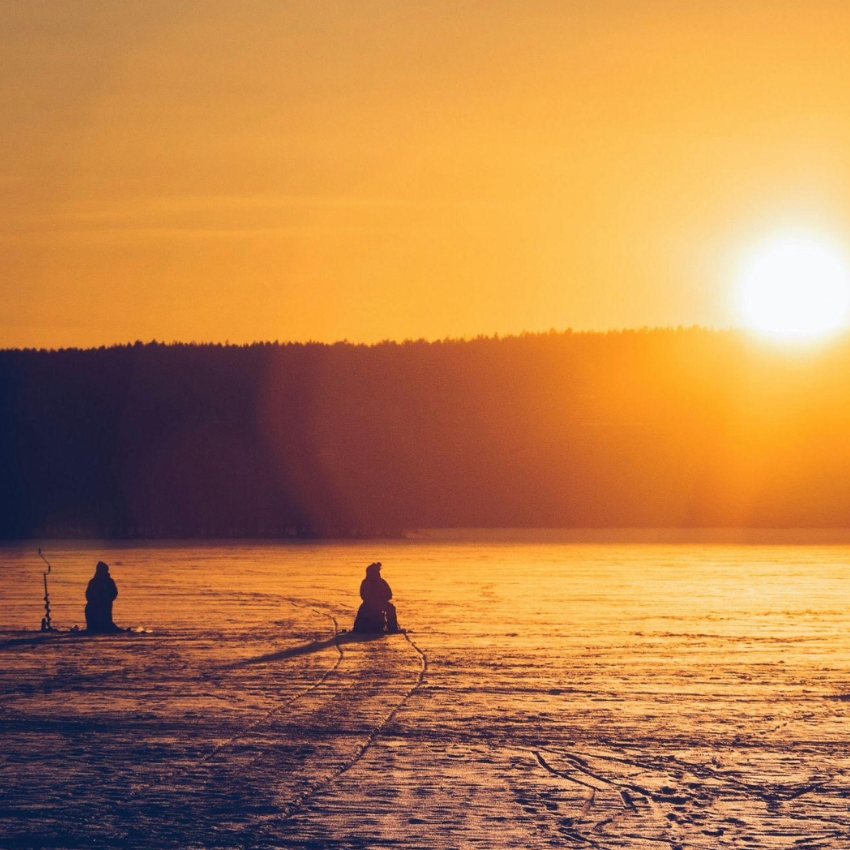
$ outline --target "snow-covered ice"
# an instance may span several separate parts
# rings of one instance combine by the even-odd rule
[[[427,540],[325,544],[58,546],[45,550],[53,565],[50,588],[54,624],[67,628],[83,621],[83,591],[98,559],[107,560],[120,590],[114,619],[146,631],[100,637],[36,632],[42,613],[41,564],[33,547],[0,547],[0,848],[504,848],[850,848],[850,609],[850,547],[443,542]],[[408,634],[356,640],[348,634],[365,565],[380,559]]]

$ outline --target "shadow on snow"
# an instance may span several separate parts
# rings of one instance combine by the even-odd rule
[[[385,637],[383,633],[363,634],[347,632],[321,641],[311,641],[301,645],[224,665],[221,669],[231,669],[243,667],[311,654],[335,646],[339,646],[352,643],[370,642]]]

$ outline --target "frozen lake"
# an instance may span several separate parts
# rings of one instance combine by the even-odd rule
[[[42,566],[33,547],[0,546],[0,848],[467,848],[841,848],[850,847],[850,546],[671,545],[421,540],[326,544],[138,545],[50,544],[53,624],[66,628],[83,622],[84,589],[98,559],[107,560],[119,588],[114,620],[148,631],[110,636],[40,635]],[[353,642],[349,636],[365,566],[381,559],[407,634]]]

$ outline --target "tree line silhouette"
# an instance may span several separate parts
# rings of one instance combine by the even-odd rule
[[[0,537],[282,537],[395,535],[423,527],[762,526],[846,526],[850,517],[850,342],[842,340],[820,348],[784,351],[751,341],[742,334],[693,328],[595,333],[548,333],[502,338],[373,344],[265,343],[245,346],[148,343],[90,350],[0,350]]]

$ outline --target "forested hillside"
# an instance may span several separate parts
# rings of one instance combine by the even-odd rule
[[[260,344],[248,346],[138,344],[97,350],[0,351],[0,536],[314,536],[394,534],[417,528],[447,526],[842,526],[850,523],[850,342],[809,350],[784,350],[756,344],[735,333],[691,329],[588,334],[558,333],[461,341],[354,344]]]

